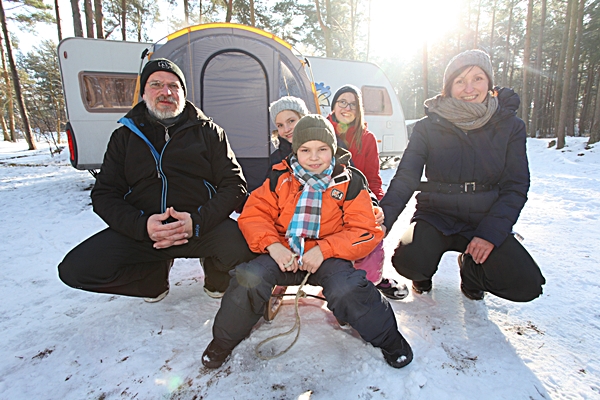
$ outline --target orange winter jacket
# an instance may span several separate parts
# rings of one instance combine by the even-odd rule
[[[336,163],[332,174],[333,178],[328,188],[323,194],[320,229],[320,239],[305,239],[305,252],[318,245],[325,259],[334,257],[349,260],[355,260],[367,256],[383,238],[383,231],[375,222],[372,200],[367,188],[366,178],[357,169]],[[251,250],[256,253],[268,253],[266,247],[278,241],[289,249],[289,245],[285,235],[302,190],[300,183],[294,176],[289,166],[287,158],[280,163],[273,166],[270,175],[262,186],[252,192],[238,220],[238,224]]]

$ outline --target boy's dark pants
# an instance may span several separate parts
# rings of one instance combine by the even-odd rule
[[[239,264],[256,257],[249,249],[235,221],[228,218],[198,239],[192,239],[186,244],[158,250],[153,248],[151,241],[138,241],[108,228],[87,239],[68,253],[58,267],[60,279],[69,286],[79,289],[95,292],[117,294],[140,297],[156,297],[169,288],[168,277],[170,262],[176,258],[204,258],[205,285],[209,290],[225,291],[230,281],[229,271]]]
[[[389,304],[371,282],[367,281],[364,271],[356,270],[350,261],[334,258],[325,260],[316,272],[309,277],[308,284],[322,286],[328,307],[338,319],[349,323],[360,335],[364,340],[377,347],[391,348],[400,335],[398,331],[394,313]],[[274,286],[278,285],[283,286],[300,285],[307,272],[301,271],[294,273],[281,271],[275,261],[266,253],[253,260],[240,265],[236,268],[228,288],[222,300],[221,306],[215,318],[213,333],[216,342],[222,349],[232,349],[250,334],[253,327],[262,316]]]
[[[467,256],[460,272],[463,285],[470,290],[484,290],[504,299],[520,302],[530,301],[542,294],[542,286],[545,280],[538,266],[524,247],[517,241],[513,235],[509,235],[499,247],[493,249],[486,261],[481,264],[475,264],[471,257]],[[446,236],[432,225],[419,219],[403,235],[392,259],[392,263],[399,274],[413,281],[420,281],[430,279],[436,272],[442,256],[446,251],[465,252],[470,240],[458,234]]]

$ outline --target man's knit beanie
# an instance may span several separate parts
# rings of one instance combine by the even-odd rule
[[[269,109],[271,117],[274,122],[276,117],[280,112],[287,110],[291,110],[296,112],[302,117],[310,113],[309,112],[305,103],[301,98],[290,96],[285,96],[271,103]]]
[[[301,118],[295,126],[292,139],[292,150],[294,154],[296,154],[300,146],[308,141],[317,140],[326,143],[331,149],[334,156],[338,148],[334,129],[331,123],[324,117],[318,114],[310,114]]]
[[[362,94],[359,88],[353,85],[347,84],[338,89],[334,96],[333,96],[331,104],[331,110],[333,111],[335,105],[339,96],[340,96],[345,93],[352,93],[356,96],[358,105],[362,104]]]
[[[180,82],[182,87],[185,95],[187,93],[186,86],[185,77],[183,73],[179,67],[173,62],[167,59],[163,58],[159,58],[150,61],[145,65],[142,71],[140,79],[140,95],[143,96],[145,88],[147,82],[149,77],[154,73],[159,71],[163,71],[172,73],[177,76]]]
[[[446,68],[444,74],[442,87],[445,88],[448,81],[455,72],[466,66],[478,66],[485,72],[491,84],[493,84],[494,78],[494,74],[492,64],[489,55],[481,50],[476,49],[472,50],[468,50],[460,53],[451,59]]]

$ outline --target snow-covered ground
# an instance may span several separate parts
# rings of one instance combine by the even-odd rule
[[[72,289],[58,281],[56,266],[71,248],[105,226],[91,210],[89,194],[93,179],[88,173],[71,168],[66,152],[51,158],[47,147],[27,152],[25,143],[0,143],[0,221],[4,238],[0,243],[0,399],[421,399],[581,399],[600,398],[600,244],[600,152],[598,148],[584,149],[585,138],[567,138],[567,146],[563,151],[547,148],[548,140],[530,139],[528,143],[532,182],[529,200],[515,228],[525,239],[524,244],[540,265],[547,280],[542,297],[528,304],[511,303],[490,295],[482,302],[469,301],[460,292],[456,253],[446,253],[434,278],[434,289],[429,295],[409,295],[405,300],[392,302],[399,325],[414,350],[415,358],[411,365],[397,371],[386,364],[379,350],[363,342],[353,330],[342,330],[320,299],[301,299],[302,330],[298,342],[286,355],[267,362],[255,357],[255,346],[263,339],[292,327],[294,319],[293,299],[287,300],[273,324],[259,323],[250,338],[235,348],[232,359],[219,370],[204,369],[199,358],[211,338],[212,322],[220,302],[203,294],[203,274],[196,259],[177,259],[171,272],[171,292],[161,303],[147,304],[142,299],[89,293]],[[386,274],[402,281],[388,260],[413,211],[411,202],[386,240]],[[284,339],[271,345],[278,350],[289,343]],[[395,170],[384,170],[384,182],[389,181]]]

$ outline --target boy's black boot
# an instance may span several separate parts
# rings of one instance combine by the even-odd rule
[[[202,356],[202,364],[208,368],[218,368],[224,363],[225,363],[231,354],[232,350],[223,349],[213,340],[209,344],[204,352]]]
[[[384,358],[389,365],[395,368],[401,368],[409,364],[413,359],[413,353],[411,347],[401,334],[398,334],[399,337],[397,339],[394,343],[394,345],[386,349],[382,348],[382,351]]]

